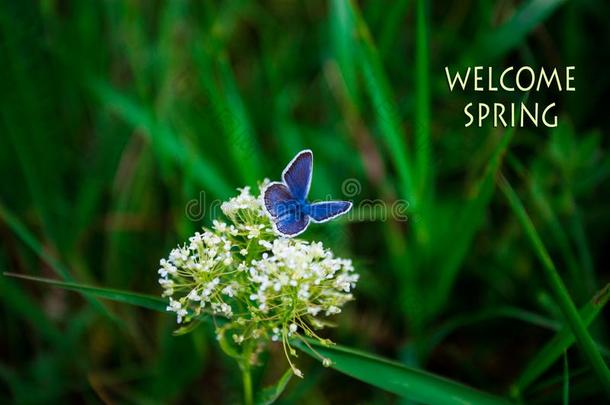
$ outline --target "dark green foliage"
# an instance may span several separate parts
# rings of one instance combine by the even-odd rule
[[[362,277],[354,301],[324,334],[345,348],[320,348],[347,377],[302,355],[297,359],[306,379],[283,377],[286,366],[281,350],[273,345],[252,376],[258,400],[292,403],[396,403],[394,393],[419,401],[444,402],[457,398],[552,403],[602,399],[608,386],[607,282],[610,217],[609,93],[610,3],[600,0],[581,2],[531,0],[522,2],[330,1],[107,1],[4,1],[0,7],[0,271],[57,282],[53,285],[0,276],[0,402],[236,403],[242,397],[239,371],[218,349],[212,322],[204,321],[189,334],[174,336],[174,317],[165,316],[156,274],[158,259],[220,213],[218,201],[266,177],[277,180],[284,165],[299,150],[310,147],[316,155],[311,198],[351,198],[357,216],[310,228],[304,237],[323,241],[340,255],[353,258]],[[443,68],[471,66],[576,66],[576,92],[515,94],[449,91]],[[560,114],[557,128],[464,128],[463,106],[469,102],[522,101],[543,103],[556,100]],[[407,202],[408,221],[396,221],[362,205],[362,201]],[[357,193],[347,194],[346,178],[359,180]],[[392,364],[361,351],[397,360]]]

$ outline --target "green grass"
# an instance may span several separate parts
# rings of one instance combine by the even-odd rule
[[[560,309],[577,340],[581,348],[606,391],[610,394],[610,371],[601,356],[583,322],[554,264],[542,242],[535,228],[517,195],[506,179],[501,175],[499,179],[499,184],[509,203],[525,232],[527,237],[540,261],[552,291],[555,295]]]
[[[311,348],[334,361],[325,369],[312,349],[301,342],[298,363],[306,379],[291,378],[280,350],[273,345],[247,374],[256,403],[389,403],[401,398],[422,403],[482,402],[555,403],[602,402],[610,391],[607,299],[610,168],[609,119],[604,101],[610,87],[604,50],[610,48],[609,5],[600,0],[584,3],[549,0],[462,3],[415,1],[257,2],[242,0],[196,2],[180,0],[152,2],[9,2],[0,8],[0,285],[0,398],[13,402],[239,403],[242,399],[242,373],[219,349],[212,320],[203,319],[193,328],[177,331],[157,285],[158,260],[219,214],[218,202],[266,177],[274,181],[297,151],[310,147],[316,156],[311,196],[342,198],[344,180],[357,179],[360,191],[352,196],[358,218],[309,227],[305,238],[322,241],[339,255],[353,258],[361,277],[354,300],[335,320],[338,326],[321,331],[339,345]],[[576,92],[520,94],[449,92],[443,68],[473,65],[551,67],[576,65]],[[558,128],[465,128],[463,108],[467,102],[557,102],[560,112]],[[409,220],[383,219],[384,210],[369,210],[358,203],[407,201]]]

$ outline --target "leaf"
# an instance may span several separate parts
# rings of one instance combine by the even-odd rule
[[[179,328],[172,332],[173,336],[181,336],[189,333],[193,331],[198,327],[199,327],[201,323],[199,319],[196,319]]]
[[[569,293],[532,221],[517,194],[504,176],[500,175],[498,182],[499,187],[506,197],[510,206],[517,218],[533,250],[540,262],[550,287],[556,297],[559,308],[571,330],[574,334],[580,348],[598,377],[606,392],[610,395],[610,372],[585,325],[572,300]]]
[[[304,352],[315,358],[324,357],[332,361],[332,368],[354,378],[405,398],[424,403],[445,404],[495,404],[508,403],[507,400],[475,389],[454,381],[415,368],[407,367],[399,363],[356,350],[337,345],[325,346],[314,340],[307,339],[308,344],[315,347],[315,352],[305,344],[297,341],[294,345]]]
[[[415,147],[415,156],[416,172],[418,184],[417,185],[419,195],[419,200],[423,200],[427,194],[426,189],[429,185],[431,179],[430,166],[431,155],[430,132],[430,92],[428,31],[425,0],[416,0],[416,38],[415,77],[416,81],[415,90],[415,119],[414,123]]]
[[[242,177],[248,184],[253,185],[262,177],[260,155],[257,139],[241,95],[228,59],[223,55],[211,54],[202,47],[196,47],[194,51],[194,57],[198,67],[199,75],[202,85],[205,90],[215,118],[223,132],[228,144],[228,151]],[[216,76],[220,77],[220,83],[216,81]]]
[[[59,276],[70,281],[72,280],[72,276],[64,266],[45,250],[41,243],[36,238],[17,217],[4,207],[2,203],[0,203],[0,217],[9,227],[23,242],[27,246],[38,256]]]
[[[46,313],[42,309],[29,295],[11,280],[3,280],[0,284],[0,301],[4,308],[25,319],[42,335],[50,341],[56,344],[61,344],[63,340],[62,334],[53,322],[50,321]]]
[[[160,298],[153,296],[116,289],[105,288],[92,286],[71,282],[64,282],[41,277],[37,277],[5,272],[4,275],[6,276],[39,282],[70,290],[79,292],[86,296],[92,296],[141,307],[154,310],[161,312],[166,312],[167,302]]]
[[[448,336],[458,329],[485,321],[501,319],[513,320],[517,320],[537,326],[555,331],[560,329],[561,323],[555,321],[544,317],[540,315],[517,307],[507,306],[500,306],[502,307],[488,308],[480,311],[458,315],[444,322],[435,328],[422,346],[425,353],[429,353],[443,341]]]
[[[233,189],[214,165],[195,152],[193,147],[177,136],[169,125],[157,121],[151,111],[144,106],[138,104],[127,96],[119,92],[106,82],[98,80],[90,80],[89,85],[94,95],[106,106],[111,110],[116,112],[121,118],[134,127],[144,129],[143,134],[151,140],[160,161],[165,162],[172,162],[183,169],[185,173],[192,181],[213,192],[215,196],[224,197],[232,194]]]
[[[569,403],[569,384],[570,376],[569,367],[567,354],[565,351],[563,355],[564,359],[564,372],[563,393],[563,403],[564,405],[568,405]]]
[[[418,401],[430,403],[470,403],[487,404],[504,403],[504,400],[453,381],[416,369],[406,367],[400,364],[385,359],[344,347],[338,346],[326,347],[315,341],[307,339],[309,344],[316,347],[317,354],[300,342],[295,343],[299,348],[308,354],[317,357],[321,355],[328,358],[332,361],[332,367],[341,372],[395,394]],[[165,312],[166,302],[157,297],[120,290],[90,286],[74,283],[57,281],[45,278],[28,276],[11,273],[3,273],[7,276],[40,282],[98,297],[158,311]],[[262,403],[271,403],[281,394],[289,380],[290,376],[285,374],[276,385],[261,396],[261,401],[267,399],[271,401]]]
[[[565,326],[547,343],[529,363],[527,367],[516,381],[511,391],[517,394],[522,392],[534,381],[554,364],[559,358],[575,341],[574,335],[569,327]],[[580,310],[580,315],[585,326],[589,326],[601,311],[608,301],[610,294],[610,283],[605,288],[598,293],[595,297]]]
[[[274,403],[284,391],[293,374],[292,369],[289,368],[282,376],[277,383],[271,386],[264,388],[257,397],[255,403],[258,405],[268,405]]]
[[[357,46],[356,39],[352,33],[354,30],[354,17],[351,11],[349,2],[342,0],[332,0],[329,5],[330,40],[334,54],[348,97],[357,104],[358,100],[358,93],[357,72],[358,66],[356,61],[357,51]]]
[[[503,133],[486,167],[482,176],[477,182],[472,193],[465,202],[457,224],[455,228],[456,232],[453,248],[440,257],[438,286],[431,298],[430,310],[432,315],[438,312],[445,306],[461,266],[484,219],[481,213],[486,211],[495,190],[495,179],[500,169],[505,154],[514,136],[515,128],[508,128]],[[521,101],[526,103],[527,96]]]
[[[73,277],[63,264],[46,251],[42,245],[37,239],[26,227],[21,221],[4,207],[0,201],[0,217],[23,242],[37,255],[60,277],[69,282],[73,282]],[[99,302],[88,297],[89,302],[96,310],[114,320],[116,319],[112,313]]]
[[[387,60],[390,54],[391,46],[395,44],[400,38],[400,27],[404,28],[403,22],[407,13],[410,0],[397,0],[392,3],[384,17],[384,23],[379,36],[379,50],[383,58]]]
[[[530,0],[519,7],[508,21],[499,27],[494,31],[481,37],[475,44],[467,56],[464,64],[467,65],[476,57],[477,62],[490,61],[500,57],[519,45],[522,44],[526,36],[540,24],[544,22],[565,0]]]
[[[351,11],[355,18],[357,32],[361,41],[360,52],[360,62],[365,84],[371,100],[380,132],[386,143],[389,154],[396,168],[400,182],[401,197],[410,202],[413,208],[417,206],[413,189],[413,184],[407,144],[401,125],[399,113],[391,91],[391,87],[379,55],[371,36],[368,28],[358,9],[350,1]]]

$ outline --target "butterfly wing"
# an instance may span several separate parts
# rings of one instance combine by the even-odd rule
[[[268,185],[264,191],[263,197],[265,208],[272,218],[275,218],[283,214],[286,209],[286,207],[294,199],[288,188],[285,184],[278,182],[273,182]]]
[[[291,162],[287,165],[282,174],[282,178],[284,182],[288,187],[292,195],[295,199],[303,201],[307,197],[311,183],[313,164],[313,154],[311,150],[307,149],[300,152],[295,156]]]
[[[279,218],[275,222],[276,230],[284,236],[289,237],[293,237],[298,235],[305,231],[308,226],[310,221],[310,216],[306,215],[299,211],[294,211]]]
[[[274,224],[277,232],[286,237],[293,237],[298,235],[304,231],[309,224],[310,219],[302,210],[300,205],[285,184],[279,182],[275,182],[268,185],[263,194],[264,205]]]
[[[348,212],[352,208],[352,203],[348,201],[325,201],[311,204],[309,212],[311,217],[314,222],[326,222],[330,220]]]

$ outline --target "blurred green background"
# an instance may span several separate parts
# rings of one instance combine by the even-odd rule
[[[354,302],[337,319],[338,327],[323,333],[337,342],[388,357],[500,395],[531,403],[558,403],[567,384],[571,401],[602,398],[602,384],[576,345],[529,384],[518,385],[519,377],[563,323],[562,308],[538,257],[542,252],[518,220],[518,196],[578,309],[608,282],[610,171],[608,98],[610,94],[610,3],[602,0],[460,1],[240,1],[44,1],[4,1],[0,6],[0,270],[159,295],[157,261],[202,226],[211,223],[211,204],[235,194],[235,188],[279,177],[283,166],[302,148],[311,148],[316,156],[311,198],[350,198],[356,203],[355,217],[311,227],[304,237],[323,241],[339,255],[353,258],[361,275]],[[185,336],[173,337],[174,317],[91,298],[38,283],[2,276],[0,285],[0,402],[164,403],[169,402],[236,403],[242,398],[238,369],[217,349],[212,326],[204,326]],[[463,106],[469,102],[521,102],[523,94],[449,92],[443,68],[473,65],[553,67],[576,66],[575,93],[532,92],[527,102],[557,102],[560,116],[558,128],[464,128]],[[400,399],[300,356],[297,361],[307,377],[291,381],[280,403],[398,403]],[[387,220],[358,203],[376,199],[409,202],[408,221]],[[272,346],[255,375],[255,385],[273,383],[286,367],[279,347]],[[608,356],[607,316],[602,313],[589,329],[602,356]],[[357,179],[356,193],[346,190],[345,179]]]

